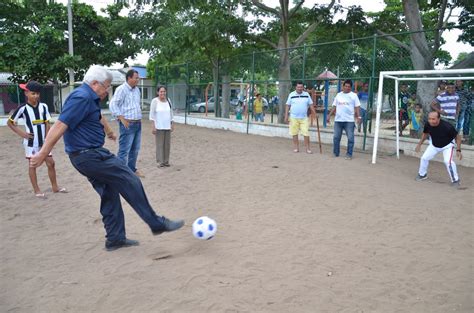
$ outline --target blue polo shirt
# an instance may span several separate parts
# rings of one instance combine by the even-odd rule
[[[99,103],[100,99],[94,91],[86,83],[77,88],[69,95],[64,104],[63,109],[58,119],[69,127],[64,134],[65,151],[69,154],[81,150],[100,147],[104,145],[105,137],[103,126],[99,120],[102,118]]]

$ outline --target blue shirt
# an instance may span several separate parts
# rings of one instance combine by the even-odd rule
[[[105,140],[105,135],[103,126],[99,120],[102,118],[99,103],[100,99],[90,86],[85,83],[77,88],[69,95],[64,104],[63,109],[58,119],[69,127],[64,134],[65,151],[69,154],[81,150],[92,148],[103,147]]]
[[[308,92],[304,91],[299,95],[296,91],[292,91],[289,95],[288,99],[286,103],[290,108],[290,118],[298,118],[300,119],[308,117],[308,110],[309,106],[313,104],[311,97]]]
[[[366,110],[367,110],[368,107],[368,103],[369,95],[367,92],[361,91],[358,93],[358,97],[360,102],[360,108]]]

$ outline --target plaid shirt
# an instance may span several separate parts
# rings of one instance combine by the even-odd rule
[[[125,82],[117,88],[109,105],[110,110],[114,116],[122,116],[126,119],[135,120],[140,120],[142,117],[141,107],[140,103],[141,95],[140,91],[138,87],[133,88]]]

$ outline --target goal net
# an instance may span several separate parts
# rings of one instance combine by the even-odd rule
[[[402,71],[382,71],[379,75],[379,82],[378,86],[376,116],[374,138],[372,158],[372,164],[376,163],[378,143],[380,127],[380,123],[382,107],[382,102],[384,82],[390,80],[394,80],[395,98],[395,115],[396,119],[395,123],[396,127],[396,154],[399,159],[400,144],[399,139],[400,139],[399,132],[399,110],[398,106],[399,100],[398,86],[400,81],[443,80],[474,80],[474,69],[448,69],[446,70],[424,70]]]

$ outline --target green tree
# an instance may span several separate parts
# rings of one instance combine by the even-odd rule
[[[273,18],[272,22],[266,24],[258,20],[256,28],[261,31],[260,35],[255,37],[256,40],[266,44],[272,48],[278,50],[279,58],[278,72],[279,88],[280,107],[278,117],[280,123],[284,122],[284,101],[288,96],[291,86],[291,48],[302,45],[308,37],[317,27],[322,22],[331,18],[330,12],[336,1],[332,0],[328,6],[320,6],[316,5],[311,11],[302,9],[305,0],[297,1],[291,9],[289,0],[280,0],[278,7],[271,7],[264,4],[260,0],[243,1],[245,5],[245,9],[258,17],[265,16]]]
[[[434,69],[435,64],[441,62],[446,64],[452,59],[446,52],[440,49],[443,42],[442,35],[446,28],[453,25],[449,20],[454,9],[463,9],[463,12],[472,12],[472,5],[467,1],[463,1],[459,0],[451,2],[447,0],[404,0],[401,2],[393,0],[385,0],[386,6],[385,10],[379,14],[375,15],[375,19],[372,25],[382,37],[388,40],[406,51],[412,62],[413,69],[418,70],[430,70]],[[436,87],[436,81],[420,81],[417,85],[417,92],[427,113]],[[460,68],[474,65],[474,53],[470,53],[462,62],[455,64],[454,68]],[[460,40],[469,40],[467,29],[472,32],[472,28],[464,27],[465,20],[472,19],[462,14],[460,20],[461,25],[465,30]],[[391,35],[387,35],[387,32],[397,32],[410,30],[409,40],[404,40]],[[426,28],[433,31],[423,32]]]
[[[85,71],[91,64],[98,64],[109,65],[115,62],[123,62],[126,58],[134,56],[140,49],[138,42],[126,30],[128,26],[128,19],[118,15],[124,5],[114,5],[107,8],[108,17],[98,16],[91,6],[77,2],[73,2],[74,57],[69,56],[68,52],[67,11],[64,5],[50,1],[27,1],[21,2],[8,0],[0,3],[1,20],[0,31],[0,63],[2,70],[12,72],[14,81],[22,81],[35,78],[40,81],[57,80],[64,82],[68,80],[67,68],[73,68],[76,73],[76,78],[81,79]]]
[[[143,48],[149,52],[152,56],[151,64],[165,69],[167,78],[171,76],[181,79],[185,77],[185,66],[165,67],[171,63],[183,63],[189,60],[201,60],[208,65],[194,71],[192,67],[189,72],[193,78],[203,68],[207,67],[212,69],[213,95],[219,95],[219,70],[224,81],[229,79],[228,73],[232,69],[228,67],[219,67],[220,61],[230,57],[238,51],[247,30],[246,22],[241,18],[235,16],[233,12],[238,5],[238,1],[192,1],[188,3],[172,2],[161,3],[155,2],[150,12],[144,12],[141,7],[143,1],[137,4],[137,9],[131,14],[145,25],[139,33],[139,37],[143,43]],[[219,111],[225,117],[229,117],[229,85],[227,81],[223,90],[223,101]],[[202,72],[198,75],[202,78]]]

